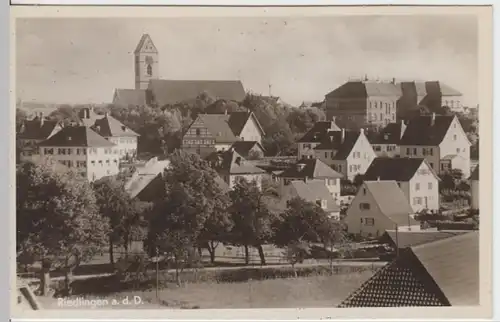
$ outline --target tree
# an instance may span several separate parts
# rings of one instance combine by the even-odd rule
[[[136,202],[130,198],[124,187],[124,181],[120,180],[115,177],[104,177],[93,184],[93,188],[95,193],[97,206],[101,215],[108,220],[110,227],[108,234],[109,250],[110,262],[113,268],[115,263],[114,258],[114,245],[119,244],[124,245],[126,250],[130,241],[132,232],[137,230],[140,223],[142,210]]]
[[[283,254],[287,261],[291,264],[295,277],[298,277],[295,267],[296,263],[302,263],[307,256],[310,252],[309,244],[300,240],[298,241],[292,241],[287,245]]]
[[[165,199],[155,202],[150,222],[149,245],[155,249],[159,247],[160,251],[171,255],[177,272],[181,269],[188,259],[192,259],[192,249],[199,247],[200,238],[206,240],[214,236],[203,235],[210,225],[217,226],[225,207],[224,195],[216,179],[217,173],[203,160],[198,155],[179,150],[173,153],[170,158],[170,166],[165,172],[164,178],[165,188]]]
[[[249,246],[257,247],[262,266],[266,264],[262,245],[270,239],[272,235],[271,225],[273,218],[264,201],[265,194],[259,189],[254,181],[249,182],[242,177],[236,179],[235,185],[229,194],[232,201],[232,205],[230,209],[234,224],[231,234],[231,238],[234,243],[244,246],[245,250],[245,263],[249,265]]]
[[[19,255],[28,254],[43,262],[42,278],[42,293],[47,290],[48,276],[51,268],[60,267],[64,268],[66,292],[70,293],[70,281],[73,269],[81,263],[90,259],[105,245],[109,225],[107,221],[102,219],[98,211],[92,189],[86,179],[72,171],[61,171],[55,162],[49,160],[42,163],[34,163],[28,162],[20,164],[16,172],[17,242],[17,251]]]
[[[364,180],[364,175],[357,173],[359,174],[356,174],[353,180],[353,184],[358,188],[363,184]]]

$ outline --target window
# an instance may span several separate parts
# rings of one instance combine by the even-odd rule
[[[365,218],[365,225],[368,226],[374,226],[374,218]]]
[[[429,164],[431,168],[434,168],[433,163],[431,161]]]
[[[417,148],[413,148],[413,153],[416,157],[417,153]]]
[[[360,210],[369,210],[370,208],[370,204],[368,203],[360,203],[359,208],[360,206]]]
[[[334,159],[334,153],[332,150],[331,155],[331,159]]]
[[[72,149],[67,149],[67,154],[70,155],[72,154]]]
[[[416,183],[415,186],[416,191],[419,191],[420,189],[420,183]]]
[[[426,148],[422,148],[422,155],[425,156],[427,155],[427,149]]]
[[[456,149],[457,153],[460,153],[460,150],[462,149],[458,148]]]
[[[453,135],[453,140],[456,141],[457,139],[457,135]]]
[[[377,151],[381,151],[381,146],[374,146],[374,150]]]
[[[325,158],[328,158],[328,152],[325,152]]]
[[[414,197],[413,200],[413,204],[416,205],[421,205],[422,201],[421,199],[423,198],[420,197]]]
[[[410,148],[407,148],[407,155],[411,155]]]
[[[374,102],[374,107],[377,108],[377,102]]]
[[[196,131],[196,136],[200,136],[201,134],[201,132],[199,128],[197,128]]]
[[[429,155],[431,155],[432,157],[433,153],[433,148],[429,148]]]
[[[366,188],[363,188],[363,195],[366,195]]]
[[[380,121],[384,120],[383,119],[383,114],[381,112],[380,117]]]
[[[147,66],[147,74],[148,76],[152,76],[152,67],[149,63]]]
[[[360,222],[362,225],[363,221],[363,218],[360,218]]]
[[[432,182],[429,182],[428,185],[428,189],[431,190],[433,185],[432,186]]]

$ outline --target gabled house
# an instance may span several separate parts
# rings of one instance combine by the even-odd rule
[[[298,147],[298,159],[309,158],[316,158],[316,153],[314,149],[317,145],[319,145],[324,138],[329,132],[339,131],[341,130],[335,123],[334,117],[331,122],[324,121],[320,121],[316,122],[312,128],[301,138],[297,141]]]
[[[21,160],[30,159],[31,157],[39,155],[39,143],[51,137],[63,128],[62,123],[54,120],[48,120],[42,115],[38,116],[31,120],[24,120],[17,130],[16,139],[21,150],[19,155]]]
[[[327,133],[323,138],[320,144],[316,145],[314,150],[318,159],[331,166],[338,172],[343,174],[344,178],[351,180],[358,174],[364,174],[376,155],[365,134],[363,129],[356,131],[348,131],[342,128],[341,131],[335,131]]]
[[[115,175],[119,173],[119,156],[112,151],[117,146],[98,134],[88,127],[79,125],[74,126],[67,126],[46,140],[40,143],[40,156],[43,158],[48,157],[55,160],[76,171],[85,177],[90,181],[94,181],[106,176]]]
[[[363,177],[365,181],[396,181],[399,186],[408,200],[414,212],[418,212],[424,209],[438,211],[440,206],[439,197],[439,179],[426,160],[422,158],[384,158],[375,158]]]
[[[405,131],[400,143],[400,151],[401,157],[420,158],[425,158],[436,173],[441,174],[453,169],[460,169],[466,179],[470,176],[470,143],[465,132],[456,116],[449,116],[437,115],[434,113],[431,115],[420,116],[410,120]]]
[[[115,144],[112,153],[119,156],[120,159],[126,159],[135,157],[137,153],[139,133],[138,134],[110,115],[109,113],[99,114],[94,113],[92,109],[84,108],[79,112],[79,117],[82,124],[90,128],[104,138]]]
[[[480,305],[480,285],[479,232],[470,232],[452,237],[400,250],[397,258],[379,270],[341,303],[338,307],[343,308],[370,307],[399,307],[476,306]]]
[[[296,180],[292,181],[280,191],[280,197],[279,201],[273,200],[269,206],[270,210],[279,213],[283,213],[287,207],[287,202],[294,198],[298,197],[303,199],[308,202],[313,203],[321,207],[331,218],[340,219],[340,208],[328,189],[324,180],[313,179],[305,182],[301,180]]]
[[[340,180],[343,175],[337,172],[320,160],[316,159],[303,159],[292,165],[286,169],[279,175],[281,183],[280,184],[282,189],[293,181],[298,180],[307,182],[314,179],[323,181],[330,192],[333,198],[337,200],[340,196]]]
[[[262,179],[266,172],[244,158],[232,149],[226,151],[217,153],[213,153],[207,158],[209,163],[218,173],[223,180],[229,186],[229,190],[233,188],[236,182],[237,178],[241,177],[250,182],[255,181],[258,187],[262,188]]]
[[[479,194],[479,165],[477,165],[473,171],[469,179],[470,180],[471,188],[471,208],[477,210],[479,209],[479,201],[480,203]]]
[[[359,189],[355,197],[352,201],[347,211],[347,214],[344,220],[347,225],[347,229],[350,234],[359,235],[365,237],[379,237],[387,230],[398,229],[399,231],[420,230],[420,225],[413,217],[414,213],[406,197],[403,192],[395,181],[365,181]]]
[[[400,156],[400,151],[399,146],[403,135],[405,131],[406,127],[405,123],[403,121],[396,123],[390,123],[377,134],[373,136],[369,136],[368,138],[373,149],[377,156],[382,157],[386,156],[391,157]]]
[[[238,142],[234,142],[231,148],[239,154],[246,159],[259,159],[263,157],[264,155],[264,149],[262,145],[257,141],[236,141]]]
[[[236,141],[256,141],[260,143],[264,132],[253,112],[232,112],[234,113],[214,114],[200,114],[187,130],[183,136],[182,145],[182,149],[199,154],[203,157],[205,157],[216,151],[227,151]]]

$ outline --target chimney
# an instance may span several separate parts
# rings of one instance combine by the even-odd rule
[[[344,143],[345,137],[345,130],[343,127],[341,130],[341,143]]]
[[[42,111],[40,114],[40,127],[43,127],[44,123],[44,116]]]
[[[333,130],[334,129],[336,125],[335,120],[336,122],[336,118],[334,115],[331,120],[330,130]]]
[[[401,120],[401,128],[400,135],[400,139],[402,138],[406,129],[406,125],[404,121],[405,120]]]
[[[394,78],[392,78],[392,84],[395,84],[396,83],[396,79]]]
[[[227,115],[227,109],[224,110],[224,115]]]
[[[360,134],[364,134],[364,128],[360,128]]]
[[[304,169],[305,165],[304,163],[297,163],[296,166],[297,171],[302,171]]]
[[[431,126],[434,126],[435,122],[435,119],[436,115],[433,111],[431,118]]]
[[[380,176],[378,176],[377,179],[377,181],[380,181]]]

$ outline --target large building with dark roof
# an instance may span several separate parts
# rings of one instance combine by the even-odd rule
[[[60,121],[46,119],[42,114],[30,120],[24,120],[16,130],[17,133],[16,138],[17,144],[19,148],[19,161],[28,160],[39,155],[39,149],[38,144],[52,136],[62,129],[62,125]]]
[[[338,307],[344,308],[369,307],[415,307],[448,306],[480,306],[479,232],[470,232],[399,250],[399,254],[396,259],[382,268],[344,300]]]
[[[432,110],[445,106],[456,112],[463,112],[461,101],[462,94],[442,82],[434,81],[418,82],[414,81],[406,82],[396,82],[396,78],[390,81],[370,80],[366,78],[362,80],[350,80],[332,91],[325,95],[325,101],[327,113],[327,118],[337,117],[338,124],[344,127],[357,129],[366,126],[383,127],[392,122],[398,121],[409,111],[420,105],[428,106]]]
[[[399,186],[408,200],[414,212],[419,212],[423,210],[432,211],[438,211],[440,206],[439,189],[439,179],[437,175],[424,158],[395,158],[381,157],[373,160],[363,177],[366,181],[375,181],[379,180],[386,181],[395,181]]]
[[[148,34],[144,34],[141,38],[134,52],[134,75],[135,89],[116,89],[113,96],[113,104],[117,105],[126,106],[148,105],[162,107],[166,105],[172,105],[180,103],[185,103],[194,100],[200,95],[204,93],[215,99],[220,99],[229,101],[242,102],[246,95],[243,85],[240,80],[180,80],[160,79],[159,70],[159,53],[151,38]]]

